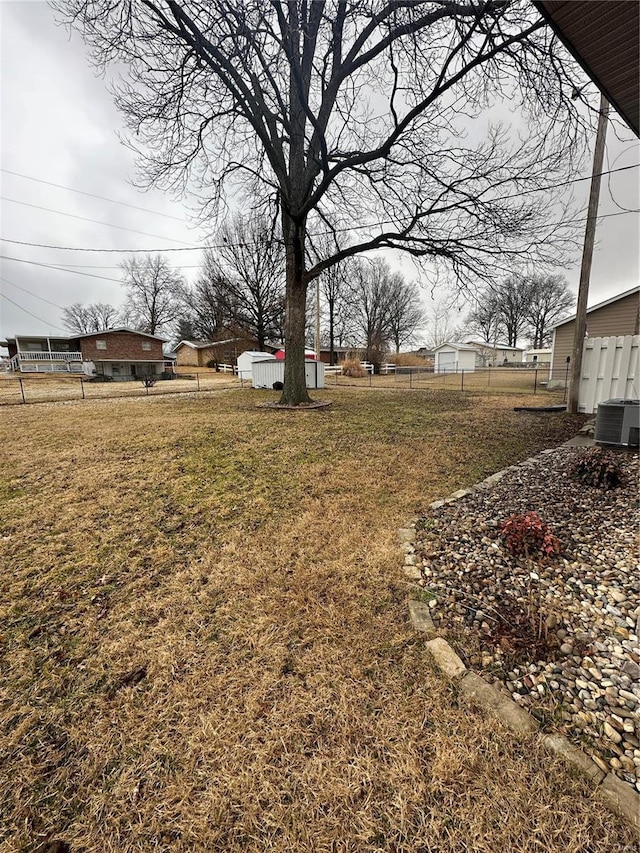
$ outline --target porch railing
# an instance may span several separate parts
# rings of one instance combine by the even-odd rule
[[[13,357],[12,361],[15,359],[22,361],[82,361],[82,352],[76,352],[40,351],[18,351],[17,355]]]

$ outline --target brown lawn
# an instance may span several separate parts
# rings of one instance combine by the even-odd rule
[[[410,630],[396,529],[428,502],[573,434],[579,423],[562,415],[515,414],[512,406],[534,398],[464,396],[433,391],[404,392],[331,389],[332,409],[295,413],[258,410],[255,402],[275,395],[235,390],[193,396],[12,407],[2,410],[2,568],[0,589],[0,850],[33,852],[58,839],[78,851],[284,851],[318,853],[613,852],[633,843],[632,835],[595,798],[590,786],[540,750],[535,739],[517,739],[461,703],[454,688],[437,677],[420,638]]]

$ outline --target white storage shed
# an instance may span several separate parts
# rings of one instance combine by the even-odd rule
[[[247,380],[252,380],[252,366],[255,362],[262,361],[275,361],[275,356],[267,352],[255,351],[245,351],[238,356],[237,361],[237,371],[239,378]]]
[[[255,361],[252,367],[252,382],[254,388],[263,388],[272,389],[274,382],[283,382],[285,361],[272,359],[271,360]],[[324,363],[313,360],[305,361],[306,384],[307,388],[324,388]]]
[[[434,349],[434,369],[435,373],[459,372],[463,370],[466,372],[474,372],[476,363],[476,352],[474,348],[468,345],[448,342],[447,341]]]

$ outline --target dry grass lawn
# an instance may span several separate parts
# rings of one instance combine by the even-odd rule
[[[130,853],[137,851],[308,851],[312,853],[531,853],[600,853],[634,849],[631,833],[595,799],[591,788],[526,738],[517,740],[458,701],[456,690],[437,676],[409,623],[396,529],[429,501],[574,434],[578,423],[564,415],[515,414],[511,407],[527,398],[481,398],[429,391],[399,392],[332,389],[333,408],[297,414],[256,409],[256,391],[230,391],[194,396],[13,407],[3,410],[2,551],[0,594],[0,850],[7,851],[61,850]]]
[[[210,370],[186,368],[178,378],[171,380],[161,380],[147,390],[140,381],[114,382],[101,383],[82,381],[80,375],[48,374],[0,374],[0,405],[21,405],[24,397],[27,404],[41,402],[83,400],[83,394],[85,399],[99,399],[121,397],[157,396],[161,395],[212,390],[240,386],[240,380],[230,374],[217,373]]]

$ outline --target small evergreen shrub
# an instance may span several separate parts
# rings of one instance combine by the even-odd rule
[[[569,470],[573,479],[591,486],[603,489],[609,489],[616,488],[622,480],[622,469],[616,455],[596,447],[582,452],[572,463]]]
[[[514,514],[504,521],[500,528],[500,534],[507,550],[514,556],[552,556],[560,552],[561,548],[559,539],[552,533],[550,528],[536,512],[531,511],[524,514]]]

